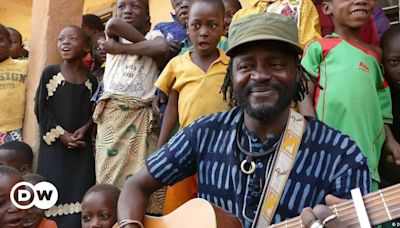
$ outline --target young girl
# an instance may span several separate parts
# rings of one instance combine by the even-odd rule
[[[44,69],[36,95],[35,113],[39,124],[41,136],[38,165],[38,172],[55,185],[59,192],[58,203],[48,212],[52,216],[56,216],[55,220],[60,227],[80,227],[80,201],[87,189],[95,183],[94,162],[91,137],[88,133],[92,123],[91,117],[93,108],[90,99],[97,86],[97,82],[94,76],[90,74],[82,62],[82,57],[90,50],[89,45],[90,40],[80,28],[75,26],[67,26],[60,32],[57,45],[63,62],[61,65],[50,65]]]
[[[82,203],[82,217],[81,221],[82,225],[82,228],[100,227],[103,228],[112,228],[117,221],[117,204],[120,192],[118,188],[112,185],[106,184],[100,184],[92,187],[87,191],[83,198]]]

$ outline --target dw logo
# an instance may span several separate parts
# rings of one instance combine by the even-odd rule
[[[43,181],[38,183],[35,186],[28,182],[20,182],[13,186],[10,193],[10,198],[13,205],[22,210],[28,209],[34,206],[41,209],[45,210],[50,208],[55,205],[58,199],[58,192],[55,186],[48,182]]]

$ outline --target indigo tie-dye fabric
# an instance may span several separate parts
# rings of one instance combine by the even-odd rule
[[[240,168],[240,163],[245,159],[245,155],[237,149],[237,130],[240,129],[239,138],[242,147],[247,150],[256,153],[267,150],[277,143],[279,136],[270,136],[266,142],[262,142],[243,125],[243,111],[239,108],[234,108],[229,111],[200,118],[188,127],[182,130],[164,146],[161,150],[149,157],[146,163],[149,171],[157,180],[167,185],[171,185],[197,172],[198,178],[198,196],[211,202],[238,216],[246,227],[250,227],[252,222],[265,184],[266,170],[270,170],[274,153],[255,160],[257,165],[254,175],[245,175]],[[324,197],[327,194],[333,194],[342,198],[350,198],[350,190],[359,187],[364,194],[370,191],[370,178],[366,160],[353,140],[337,131],[312,118],[307,118],[308,122],[293,169],[290,175],[273,220],[276,223],[298,215],[304,207],[312,207],[318,204],[325,204]]]

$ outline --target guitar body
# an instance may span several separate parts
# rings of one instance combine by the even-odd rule
[[[197,198],[189,201],[171,213],[165,216],[159,217],[149,216],[145,216],[144,227],[149,228],[242,228],[242,225],[239,219],[235,216],[225,211],[221,208],[211,204],[207,201],[203,199]]]

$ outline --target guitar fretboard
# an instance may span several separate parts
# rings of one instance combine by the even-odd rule
[[[378,225],[383,223],[400,217],[400,184],[398,184],[381,190],[377,192],[371,193],[363,197],[364,202],[371,225]],[[360,227],[355,207],[352,200],[349,200],[345,202],[335,205],[329,207],[338,217],[341,221],[349,227]],[[295,227],[303,227],[300,217],[297,217],[284,221],[278,224],[272,225],[269,227],[288,227],[286,228]]]

